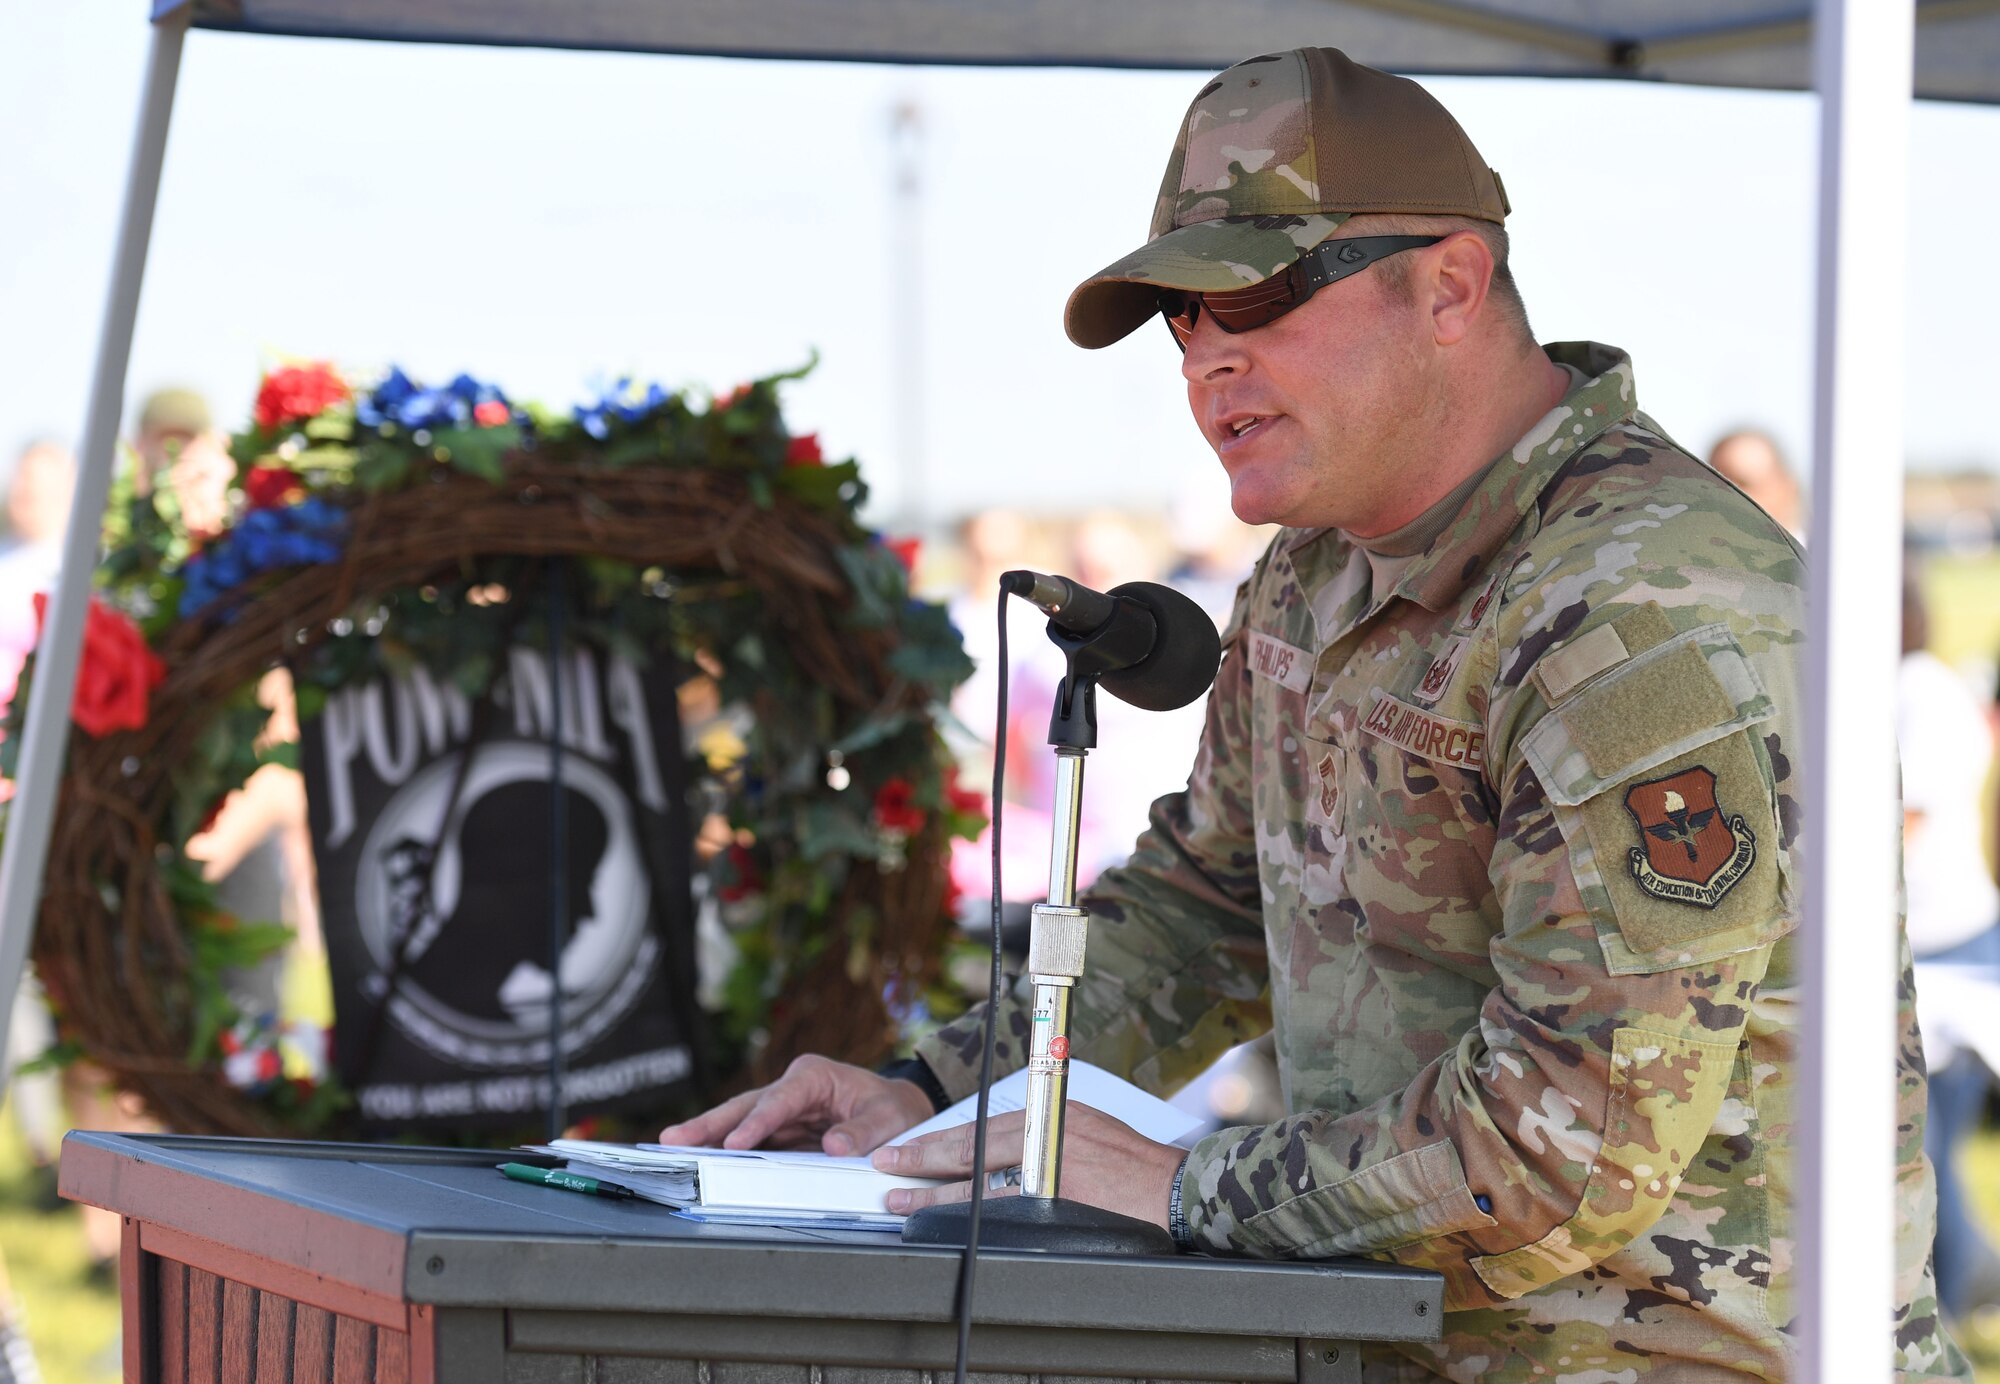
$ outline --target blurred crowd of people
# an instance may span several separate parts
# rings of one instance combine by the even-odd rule
[[[1937,1169],[1938,1223],[1934,1265],[1942,1304],[1960,1321],[1975,1310],[2000,1306],[2000,1258],[1980,1228],[1959,1167],[1962,1145],[1984,1113],[1990,1081],[1989,1064],[2000,1066],[2000,1044],[1994,1041],[1989,1018],[2000,998],[2000,895],[1986,850],[1996,736],[2000,736],[2000,707],[1975,695],[1965,678],[1930,650],[1930,616],[1918,573],[1911,571],[1904,579],[1902,657],[1898,670],[1896,727],[1901,760],[1907,934],[1915,960],[1930,1096],[1925,1149]]]
[[[1059,573],[1101,592],[1134,580],[1168,584],[1193,597],[1220,627],[1227,619],[1236,589],[1271,534],[1237,522],[1224,504],[1188,501],[1159,516],[1102,511],[1066,518],[1036,518],[1009,510],[991,510],[966,519],[942,554],[918,569],[919,585],[945,597],[977,671],[953,697],[964,776],[983,787],[990,782],[998,682],[1000,574],[1017,567]],[[1201,703],[1170,713],[1140,712],[1103,693],[1098,699],[1099,744],[1087,760],[1079,857],[1079,885],[1127,853],[1155,798],[1183,786],[1201,725]],[[1045,637],[1046,620],[1023,601],[1006,602],[1009,665],[1003,892],[1012,901],[1046,896],[1053,761],[1046,737],[1054,692],[1065,670],[1062,655]],[[983,919],[990,851],[985,840],[959,843],[953,871],[973,917]]]
[[[1924,1149],[1937,1170],[1938,1199],[1934,1270],[1946,1314],[1961,1324],[1975,1314],[2000,1308],[2000,1257],[1982,1226],[1961,1165],[1966,1142],[1985,1116],[2000,1053],[2000,806],[1996,799],[1994,774],[2000,729],[1994,650],[1972,667],[1951,667],[1935,652],[1930,604],[1913,544],[1902,582],[1902,639],[1896,686],[1896,726],[1903,804],[1903,876],[1907,934],[1913,957],[1930,1090]],[[1770,435],[1743,429],[1718,440],[1709,456],[1710,464],[1803,542],[1807,512],[1802,486]]]

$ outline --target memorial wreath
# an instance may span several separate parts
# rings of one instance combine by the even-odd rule
[[[54,1056],[87,1055],[177,1130],[270,1134],[338,1129],[346,1102],[316,1029],[244,1012],[227,978],[286,945],[289,928],[227,913],[186,847],[261,764],[297,765],[297,743],[273,742],[270,674],[288,669],[300,721],[316,716],[336,688],[417,668],[477,697],[502,673],[508,642],[542,628],[558,561],[568,636],[641,663],[668,654],[734,714],[691,765],[707,800],[708,875],[734,955],[704,1021],[719,1089],[763,1079],[806,1050],[872,1063],[887,1055],[912,1015],[955,1003],[940,983],[954,905],[946,867],[950,840],[982,829],[982,798],[959,787],[939,727],[942,703],[971,668],[943,608],[910,595],[911,548],[870,533],[856,517],[865,492],[854,462],[823,459],[816,438],[786,428],[775,375],[710,399],[621,381],[595,403],[557,414],[466,376],[429,388],[394,370],[365,390],[317,363],[278,369],[264,377],[250,426],[235,438],[231,519],[219,533],[187,533],[166,494],[131,496],[120,506],[91,604],[72,715],[75,723],[33,954],[64,1039]],[[0,752],[0,771],[18,740],[19,695]]]

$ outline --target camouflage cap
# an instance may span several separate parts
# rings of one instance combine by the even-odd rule
[[[1162,286],[1210,293],[1240,288],[1281,272],[1355,213],[1393,213],[1461,216],[1501,222],[1509,210],[1502,186],[1453,117],[1420,84],[1356,63],[1334,48],[1304,48],[1252,58],[1226,69],[1196,95],[1168,162],[1146,245],[1091,276],[1071,294],[1064,317],[1068,334],[1080,347],[1103,347],[1130,333],[1153,313]]]
[[[137,421],[141,432],[183,432],[195,435],[210,429],[212,418],[207,402],[199,392],[186,387],[167,387],[153,391],[142,403]]]

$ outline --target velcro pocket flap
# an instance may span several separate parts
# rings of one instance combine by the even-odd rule
[[[1620,782],[1636,777],[1704,745],[1771,718],[1775,707],[1750,661],[1725,624],[1717,623],[1695,628],[1650,648],[1591,680],[1547,714],[1522,738],[1521,749],[1552,803],[1573,808]]]

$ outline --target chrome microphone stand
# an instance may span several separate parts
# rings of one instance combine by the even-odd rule
[[[1095,695],[1099,676],[1129,667],[1147,655],[1145,646],[1133,653],[1122,632],[1076,634],[1051,623],[1049,636],[1065,654],[1069,670],[1056,691],[1048,738],[1057,759],[1048,898],[1032,908],[1028,966],[1032,998],[1021,1196],[986,1200],[981,1208],[980,1246],[1074,1254],[1163,1255],[1177,1252],[1172,1239],[1161,1225],[1059,1197],[1059,1189],[1070,1041],[1071,992],[1083,973],[1089,917],[1077,903],[1076,881],[1085,757],[1096,744]],[[908,1219],[902,1237],[908,1243],[963,1246],[969,1237],[971,1202],[928,1207]],[[1214,628],[1200,616],[1210,642],[1206,678],[1214,678]],[[1165,588],[1147,588],[1184,601]]]
[[[1076,904],[1076,881],[1085,749],[1058,745],[1048,897],[1032,909],[1028,970],[1033,988],[1022,1170],[1022,1196],[1054,1199],[1058,1194],[1068,1069],[1071,990],[1082,975],[1089,914]]]

